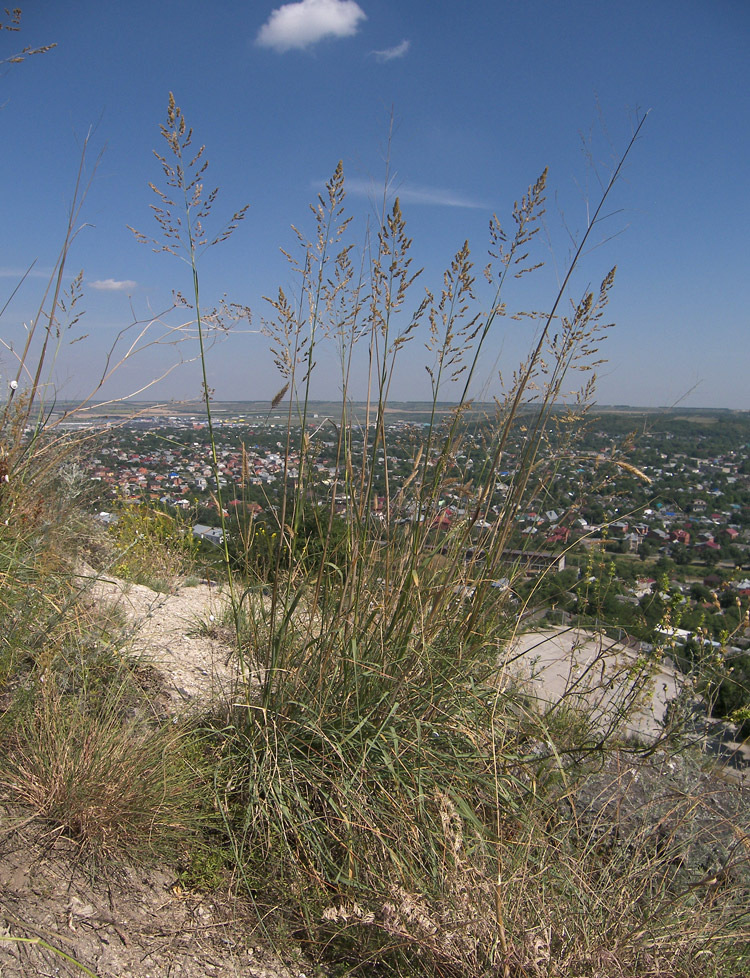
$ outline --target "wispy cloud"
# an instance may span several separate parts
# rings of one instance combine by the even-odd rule
[[[410,40],[404,39],[399,44],[387,49],[373,51],[372,53],[378,62],[386,62],[404,57],[408,52],[410,48]]]
[[[35,278],[49,278],[52,274],[53,269],[40,269],[32,268],[31,270],[18,267],[0,267],[0,278],[8,278],[15,279],[19,281],[24,277]]]
[[[260,29],[256,39],[258,45],[271,48],[280,53],[296,48],[303,49],[327,37],[348,37],[356,34],[360,21],[367,19],[365,13],[354,0],[299,0],[299,2],[287,3],[273,10],[268,19]]]
[[[456,208],[490,210],[491,209],[487,203],[473,199],[467,195],[457,191],[411,183],[398,183],[391,181],[388,190],[389,197],[399,197],[401,202],[416,205],[435,206]],[[382,195],[382,188],[374,181],[346,178],[346,188],[349,193],[362,196],[377,197]]]
[[[95,280],[87,283],[90,287],[96,290],[107,291],[131,291],[137,286],[137,282],[130,280],[115,280],[110,278],[103,280]]]

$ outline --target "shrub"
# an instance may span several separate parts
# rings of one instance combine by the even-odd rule
[[[194,566],[199,546],[193,535],[189,522],[148,506],[125,504],[117,508],[117,521],[110,529],[115,542],[115,552],[112,569],[114,573],[129,581],[148,586],[154,590],[168,592],[174,589],[179,578],[189,574]]]

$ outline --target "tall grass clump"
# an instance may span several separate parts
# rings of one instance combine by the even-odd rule
[[[191,526],[188,520],[144,504],[134,504],[128,501],[117,507],[116,512],[117,520],[111,529],[109,541],[114,549],[113,572],[119,577],[148,587],[155,591],[168,592],[174,589],[195,567],[198,544],[193,535]]]
[[[67,434],[44,405],[49,390],[32,382],[12,382],[0,416],[0,760],[0,821],[9,832],[16,823],[40,822],[77,841],[81,855],[100,864],[174,859],[199,836],[203,820],[201,776],[185,758],[193,751],[182,725],[157,726],[124,648],[125,624],[92,599],[90,591],[95,575],[80,562],[92,532],[80,473],[87,440]],[[182,567],[191,547],[171,526],[163,526],[159,546],[133,531],[133,539],[120,549],[120,569],[148,560],[143,548],[150,547],[149,574],[174,572],[177,553]],[[26,354],[19,367],[22,377],[36,377],[44,363],[60,307],[54,301],[41,315],[47,321],[39,349]],[[124,525],[133,529],[135,514]],[[169,530],[176,539],[170,548]]]
[[[282,918],[309,948],[347,973],[466,975],[659,974],[732,973],[743,953],[732,939],[747,922],[743,875],[728,878],[723,901],[704,900],[698,877],[671,869],[685,864],[683,835],[676,831],[631,839],[623,849],[608,809],[591,824],[579,816],[577,798],[591,773],[615,748],[580,709],[547,713],[505,669],[507,651],[523,611],[513,592],[531,555],[510,547],[516,517],[554,478],[558,458],[575,452],[576,427],[592,399],[614,269],[605,272],[598,288],[571,292],[583,253],[593,244],[618,178],[643,125],[642,119],[603,191],[545,312],[531,314],[536,328],[530,351],[479,427],[471,401],[484,382],[483,359],[494,335],[511,318],[505,301],[537,271],[548,178],[546,169],[513,207],[507,222],[493,215],[482,294],[468,242],[457,249],[437,294],[422,286],[400,201],[384,199],[378,225],[357,251],[341,163],[314,205],[311,232],[296,229],[296,247],[286,253],[296,286],[272,295],[265,330],[280,376],[273,409],[286,400],[282,489],[269,500],[263,522],[249,515],[225,553],[242,679],[232,710],[211,731],[217,742],[216,798],[240,884],[256,903],[265,927]],[[160,160],[166,184],[155,210],[165,249],[187,260],[192,282],[219,513],[223,507],[200,323],[199,252],[229,236],[245,211],[210,239],[202,229],[217,194],[203,195],[204,158],[171,95]],[[427,426],[413,435],[407,472],[394,476],[388,402],[400,362],[415,360],[425,348],[430,395]],[[335,416],[313,418],[317,363],[331,349],[338,362],[340,401]],[[333,439],[336,463],[322,478],[315,448],[321,438]],[[364,406],[352,403],[361,372],[367,376]],[[472,439],[481,439],[481,463],[471,460]],[[512,473],[500,488],[497,474],[506,464]],[[676,818],[681,826],[690,823],[690,804]]]
[[[166,252],[184,261],[189,269],[197,351],[202,373],[202,399],[205,410],[211,454],[211,462],[216,488],[215,500],[223,536],[224,565],[229,579],[231,600],[236,624],[239,612],[232,580],[232,564],[229,558],[228,540],[211,403],[212,393],[208,383],[207,356],[211,334],[217,323],[223,324],[222,313],[229,313],[228,309],[207,314],[201,304],[198,265],[200,256],[208,249],[229,239],[246,216],[248,205],[244,206],[213,234],[209,235],[207,224],[210,220],[218,189],[205,193],[204,176],[208,167],[204,146],[193,147],[193,130],[188,127],[181,110],[170,92],[166,123],[161,126],[161,134],[166,145],[162,153],[154,152],[161,166],[165,190],[150,184],[158,202],[151,207],[162,237],[154,239],[135,229],[130,228],[140,242],[152,245],[157,252]],[[231,310],[235,316],[239,306]]]

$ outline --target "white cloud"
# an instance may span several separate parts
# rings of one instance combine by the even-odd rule
[[[410,49],[410,40],[404,39],[399,44],[387,49],[373,51],[372,53],[378,62],[385,62],[404,57]]]
[[[354,0],[299,0],[299,2],[287,3],[274,10],[255,38],[258,45],[272,48],[281,53],[296,48],[303,49],[327,37],[348,37],[356,34],[360,21],[366,19],[365,13]]]
[[[475,200],[459,192],[451,190],[415,184],[396,184],[392,181],[389,187],[389,198],[399,197],[400,201],[404,204],[438,206],[456,208],[491,210],[486,203]],[[382,195],[382,187],[379,188],[375,181],[359,180],[355,178],[346,180],[346,188],[349,193],[378,198]]]
[[[136,281],[129,280],[124,280],[120,281],[111,278],[103,280],[97,280],[88,282],[89,286],[94,289],[104,291],[132,291],[137,285]]]

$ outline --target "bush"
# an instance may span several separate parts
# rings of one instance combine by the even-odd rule
[[[198,541],[193,538],[191,523],[157,509],[139,504],[124,504],[116,509],[117,521],[110,529],[116,545],[112,569],[114,573],[129,581],[147,586],[154,590],[168,592],[174,589],[179,578],[188,575],[193,570],[199,546]]]

